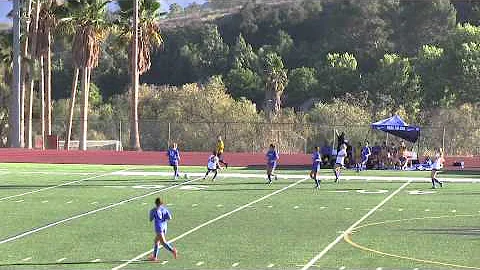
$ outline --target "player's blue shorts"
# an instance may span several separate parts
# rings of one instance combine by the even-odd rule
[[[275,161],[269,161],[267,164],[268,169],[270,169],[274,170],[277,166],[277,162]]]
[[[157,235],[161,235],[160,234],[166,235],[167,231],[167,228],[166,227],[162,228],[157,228],[156,226],[155,231]]]
[[[318,172],[320,169],[320,162],[313,162],[312,167],[312,171],[314,172]]]
[[[170,166],[178,166],[179,162],[177,161],[170,161]]]

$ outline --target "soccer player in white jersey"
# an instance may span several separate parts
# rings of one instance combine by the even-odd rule
[[[440,187],[443,187],[443,183],[436,178],[437,176],[438,171],[439,171],[443,168],[444,160],[444,156],[443,149],[441,148],[437,149],[435,149],[435,154],[432,166],[431,175],[432,189],[435,189],[436,187],[435,185],[436,183],[440,185]]]
[[[209,157],[207,165],[207,171],[203,179],[207,179],[206,178],[210,172],[213,172],[214,174],[212,181],[214,181],[217,175],[218,169],[220,169],[220,165],[219,162],[220,162],[219,158],[217,154],[217,151],[213,151],[211,156]]]
[[[335,181],[336,182],[338,182],[340,174],[341,169],[344,167],[344,162],[345,158],[347,155],[346,148],[347,148],[346,144],[342,144],[339,151],[338,151],[336,159],[336,163],[334,167]]]

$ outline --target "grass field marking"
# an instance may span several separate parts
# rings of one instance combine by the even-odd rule
[[[305,265],[300,269],[304,270],[308,269],[316,263],[320,259],[331,249],[339,242],[343,239],[345,235],[350,234],[353,229],[370,216],[391,199],[397,194],[410,184],[413,180],[409,180],[409,181],[400,186],[400,187],[388,196],[377,205],[368,212],[362,217],[354,223],[326,247],[318,254],[313,258]]]
[[[23,193],[0,198],[0,201],[23,196],[40,192],[53,189],[56,188],[73,184],[78,183],[85,181],[94,179],[120,172],[125,171],[130,169],[125,169],[115,172],[111,172],[102,174],[73,181],[57,185],[39,189]]]
[[[0,245],[19,239],[32,234],[67,222],[102,211],[110,209],[123,204],[143,198],[165,191],[196,181],[204,178],[200,177],[188,181],[151,192],[138,196],[123,200],[117,203],[111,204],[107,206],[93,210],[77,215],[45,225],[41,227],[36,228],[32,230],[24,232],[15,236],[1,240]]]
[[[351,236],[351,234],[347,234],[343,237],[346,242],[354,247],[364,251],[370,252],[394,258],[401,259],[409,260],[422,263],[432,264],[451,267],[455,268],[474,269],[480,270],[480,268],[476,267],[460,265],[453,264],[434,261],[430,260],[418,259],[416,258],[399,255],[392,254],[376,250],[363,246],[360,245],[352,241]]]
[[[366,247],[354,242],[352,239],[352,234],[346,234],[343,239],[349,244],[361,250],[378,254],[395,258],[400,259],[404,259],[424,263],[433,264],[452,267],[456,268],[475,269],[480,269],[479,267],[466,266],[440,262],[415,258],[404,256],[392,254],[376,250]],[[462,217],[476,217],[480,216],[476,214],[464,214],[462,215],[448,215],[436,216],[420,217],[403,219],[389,220],[378,222],[369,223],[357,227],[353,229],[356,230],[367,227],[380,225],[385,224],[398,223],[408,221],[420,220],[437,219],[451,218]]]
[[[248,203],[241,206],[229,212],[223,214],[215,218],[201,224],[170,240],[171,243],[181,239],[186,236],[208,225],[242,210],[250,206],[266,199],[277,194],[282,192],[303,182],[311,178],[310,177],[306,177],[295,182],[287,186],[266,195]],[[122,264],[111,269],[116,270],[123,268],[128,265],[132,262],[139,259],[144,257],[149,254],[154,250],[151,249],[133,258]]]

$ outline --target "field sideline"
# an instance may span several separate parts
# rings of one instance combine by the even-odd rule
[[[427,172],[366,171],[359,174],[351,171],[345,172],[341,183],[335,184],[330,170],[321,170],[322,185],[320,190],[315,190],[306,170],[280,170],[279,180],[266,186],[263,171],[243,168],[231,168],[220,172],[218,181],[202,180],[204,167],[184,167],[181,175],[187,174],[188,178],[172,181],[170,168],[159,166],[125,166],[22,164],[0,164],[0,210],[2,214],[0,229],[0,269],[231,269],[356,269],[360,268],[381,269],[480,269],[479,247],[480,233],[480,200],[475,198],[480,194],[479,172],[446,172],[440,176],[447,181],[445,188],[431,190]],[[175,260],[162,249],[158,264],[145,261],[145,256],[151,251],[153,234],[147,215],[156,196],[163,197],[175,218],[170,222],[167,238],[174,242],[180,253],[179,259]]]

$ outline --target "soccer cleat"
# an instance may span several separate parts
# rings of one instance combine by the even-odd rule
[[[277,182],[278,179],[277,174],[276,176],[275,174],[274,178]]]
[[[151,254],[148,256],[148,260],[153,262],[157,262],[158,260],[156,257]]]
[[[175,248],[174,247],[172,253],[175,259],[177,259],[178,255],[177,249]]]
[[[228,163],[225,164],[225,169],[228,169]]]
[[[438,181],[440,182],[439,183],[440,187],[443,187],[443,182]]]
[[[431,189],[435,189],[437,187],[433,186],[432,185]]]
[[[270,180],[265,184],[272,184],[272,181]]]

